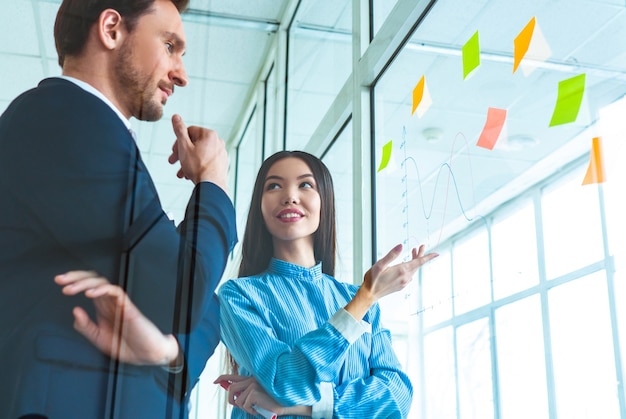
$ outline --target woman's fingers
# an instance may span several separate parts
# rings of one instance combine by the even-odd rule
[[[419,267],[431,260],[439,256],[437,253],[433,252],[428,254],[424,254],[425,252],[425,245],[420,245],[418,251],[413,247],[412,254],[412,260],[405,263],[411,264],[412,268],[416,271]]]
[[[387,253],[386,255],[376,262],[375,266],[379,266],[378,267],[381,271],[385,269],[394,260],[399,256],[402,250],[402,244],[398,244]]]
[[[374,296],[378,299],[386,295],[399,291],[408,285],[412,281],[413,277],[420,266],[439,255],[435,253],[425,254],[425,249],[424,245],[420,245],[417,249],[413,248],[411,252],[412,256],[411,260],[393,265],[389,266],[392,261],[399,256],[403,246],[398,245],[376,263],[365,275],[364,281],[371,290]]]

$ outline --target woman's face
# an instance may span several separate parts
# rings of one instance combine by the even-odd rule
[[[268,230],[273,237],[275,246],[280,243],[291,245],[301,242],[308,243],[313,247],[313,235],[319,227],[320,219],[321,201],[316,182],[309,166],[301,159],[294,157],[287,157],[276,162],[270,167],[264,182],[261,204],[261,209],[264,221]]]

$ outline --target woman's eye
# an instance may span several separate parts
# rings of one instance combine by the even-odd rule
[[[278,187],[280,186],[276,183],[271,183],[267,185],[266,190],[271,190],[280,188]]]
[[[313,188],[313,184],[310,182],[304,182],[302,183],[301,183],[300,187],[305,188]]]

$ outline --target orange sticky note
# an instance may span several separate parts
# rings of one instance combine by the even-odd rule
[[[592,148],[590,152],[590,160],[586,174],[583,181],[582,185],[597,183],[601,183],[605,182],[605,173],[604,166],[601,143],[601,137],[594,137],[592,141]]]
[[[529,48],[535,25],[535,18],[534,16],[514,40],[514,57],[513,74],[516,71],[521,61],[526,54]]]
[[[507,111],[504,109],[494,108],[490,107],[488,110],[487,119],[482,132],[476,145],[487,149],[492,150],[494,147],[502,131],[506,118]]]
[[[417,109],[418,117],[421,118],[428,109],[432,103],[432,100],[429,93],[425,80],[425,76],[422,76],[420,80],[417,84],[413,90],[412,96],[413,100],[412,105],[412,116]]]
[[[524,75],[527,76],[542,62],[546,61],[553,54],[545,38],[535,17],[532,17],[531,19],[514,40],[514,53],[513,74],[521,66]]]

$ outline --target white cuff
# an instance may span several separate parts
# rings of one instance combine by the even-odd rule
[[[339,331],[350,344],[354,343],[363,333],[371,333],[372,329],[370,324],[362,320],[360,321],[356,320],[352,315],[343,308],[340,308],[328,322]]]
[[[319,402],[318,402],[312,406],[312,419],[333,419],[334,399],[334,390],[332,382],[320,382],[320,388],[321,398]]]

